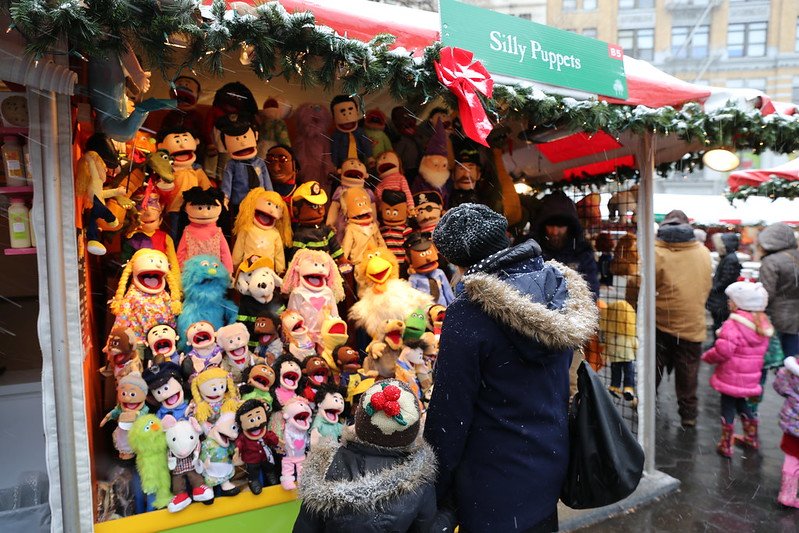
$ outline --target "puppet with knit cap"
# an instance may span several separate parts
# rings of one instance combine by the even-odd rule
[[[372,142],[372,156],[377,159],[383,153],[393,149],[391,141],[385,132],[386,122],[386,116],[380,109],[375,108],[366,112],[364,119],[364,133]]]
[[[228,272],[234,272],[230,249],[221,228],[217,224],[223,208],[223,196],[221,191],[217,189],[203,189],[199,187],[194,187],[183,193],[184,202],[184,208],[189,220],[189,224],[184,230],[177,251],[178,261],[182,269],[184,264],[189,258],[200,255],[209,255],[216,256],[224,265]]]
[[[380,248],[385,248],[385,242],[374,217],[374,207],[365,189],[359,188],[351,188],[344,192],[342,199],[344,203],[344,213],[347,218],[347,224],[343,234],[342,242],[343,258],[349,262],[357,264],[365,251]]]
[[[281,291],[289,296],[287,309],[299,312],[302,316],[308,329],[312,342],[319,342],[323,323],[328,316],[339,317],[337,303],[344,298],[343,281],[336,265],[328,254],[324,252],[306,249],[301,249],[295,255],[290,264],[285,276]]]
[[[721,417],[722,435],[717,447],[718,454],[728,458],[732,456],[733,433],[735,414],[740,415],[745,435],[738,438],[744,446],[754,449],[759,448],[758,431],[758,421],[746,399],[758,396],[763,392],[760,383],[765,354],[774,329],[765,313],[768,303],[768,293],[761,283],[735,282],[728,286],[724,293],[728,296],[731,313],[718,332],[714,346],[702,355],[702,361],[716,366],[710,380],[710,385],[721,394]]]
[[[623,396],[625,400],[632,402],[636,400],[636,373],[635,364],[638,342],[636,331],[636,313],[632,306],[624,300],[616,300],[604,306],[599,305],[600,313],[600,328],[604,335],[604,353],[611,365],[611,383],[608,391],[617,398]]]
[[[413,184],[412,190],[414,193],[424,191],[435,191],[442,197],[444,207],[448,205],[448,200],[451,188],[450,174],[447,145],[447,134],[443,124],[440,120],[435,127],[435,132],[428,142],[425,153],[419,164],[419,174]]]
[[[344,192],[353,188],[363,189],[369,197],[370,202],[374,205],[373,211],[374,217],[377,218],[377,212],[375,204],[376,197],[370,189],[365,189],[365,184],[368,174],[365,165],[357,159],[347,159],[341,165],[338,170],[341,182],[340,186],[333,193],[332,200],[326,217],[327,225],[335,229],[336,233],[340,239],[343,235],[347,223],[346,210],[343,197]]]
[[[283,119],[283,115],[278,100],[273,97],[270,97],[265,100],[261,110],[258,112],[258,125],[257,130],[258,134],[257,149],[257,156],[264,159],[269,149],[276,145],[291,146],[291,142],[289,137],[286,123]]]
[[[374,164],[372,140],[364,133],[364,129],[358,125],[362,115],[355,97],[344,95],[337,95],[331,100],[330,108],[335,126],[331,141],[330,148],[333,164],[339,167],[346,159],[357,158],[367,165]]]
[[[232,256],[233,265],[237,269],[243,260],[252,255],[257,255],[271,259],[277,274],[282,274],[286,267],[284,248],[292,243],[292,236],[290,214],[286,204],[277,192],[264,190],[263,188],[256,188],[247,193],[240,205],[233,232],[236,238]]]
[[[148,330],[158,324],[166,324],[175,327],[175,315],[181,312],[181,297],[179,281],[172,275],[167,256],[162,252],[151,249],[141,249],[135,253],[123,270],[114,298],[110,301],[110,308],[116,317],[113,328],[130,328],[137,342],[145,343]]]
[[[228,412],[235,413],[238,406],[238,389],[227,371],[219,367],[210,367],[198,374],[192,382],[191,387],[193,401],[195,405],[195,417],[206,435],[222,413]]]
[[[128,432],[137,418],[149,412],[145,402],[148,392],[147,384],[139,372],[128,374],[120,379],[117,384],[117,405],[103,419],[100,423],[101,428],[110,420],[117,420],[117,427],[113,433],[114,445],[118,452],[120,459],[131,459],[135,454],[128,441]]]
[[[323,531],[367,531],[371,530],[422,531],[431,530],[437,510],[435,493],[436,459],[432,449],[419,435],[421,421],[420,404],[406,385],[396,380],[384,380],[370,387],[362,396],[356,411],[354,425],[343,429],[342,444],[331,443],[314,446],[306,459],[299,485],[299,494],[303,504],[293,530],[299,533]]]

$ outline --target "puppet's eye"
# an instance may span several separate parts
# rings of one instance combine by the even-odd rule
[[[209,266],[209,262],[207,261],[202,261],[200,266],[207,267]]]
[[[214,268],[218,268],[219,264],[218,266],[218,263],[212,263],[212,267]]]

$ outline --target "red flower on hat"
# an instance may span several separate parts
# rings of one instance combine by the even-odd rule
[[[371,396],[368,405],[364,406],[366,411],[369,416],[373,416],[377,411],[383,411],[389,417],[393,418],[402,425],[407,425],[406,421],[401,417],[401,409],[398,401],[401,395],[401,390],[397,387],[393,385],[383,386],[383,390],[375,393]]]

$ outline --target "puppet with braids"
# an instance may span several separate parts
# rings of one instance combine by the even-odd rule
[[[110,302],[110,309],[116,317],[113,328],[131,329],[136,340],[141,343],[146,343],[147,332],[154,326],[160,324],[175,326],[175,316],[181,312],[181,298],[180,283],[171,270],[168,258],[162,251],[145,248],[137,251],[123,269],[115,296]]]
[[[268,191],[260,187],[251,190],[245,197],[240,205],[233,232],[237,236],[232,255],[234,270],[249,256],[255,255],[272,259],[276,273],[282,275],[286,267],[284,246],[291,246],[292,240],[291,220],[289,209],[278,192]]]
[[[192,382],[191,386],[193,401],[195,405],[195,417],[207,435],[222,413],[228,412],[235,413],[239,404],[238,389],[227,371],[219,367],[210,367],[198,374]]]

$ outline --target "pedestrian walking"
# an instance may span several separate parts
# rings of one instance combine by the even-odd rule
[[[799,252],[796,239],[792,228],[784,223],[777,223],[769,226],[758,235],[758,244],[765,255],[761,259],[759,279],[769,294],[769,304],[767,312],[779,337],[784,355],[795,356],[799,354]]]

